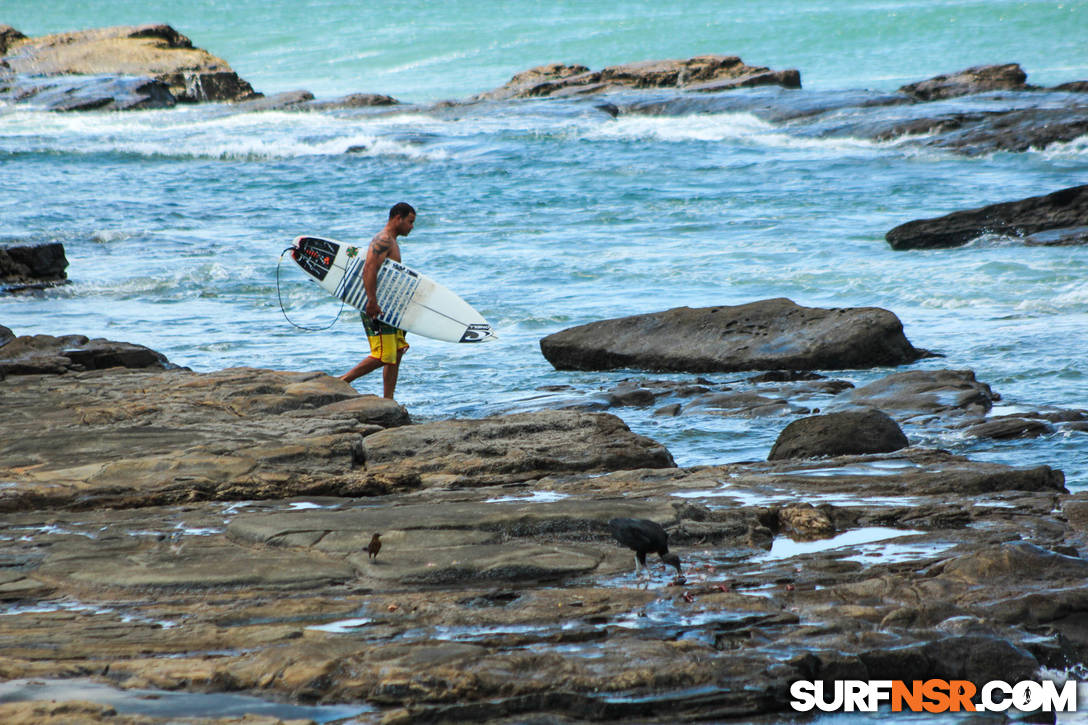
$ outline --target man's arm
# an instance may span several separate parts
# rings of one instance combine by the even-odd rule
[[[386,239],[379,235],[373,239],[368,249],[363,271],[363,278],[364,286],[367,296],[366,313],[368,317],[375,319],[382,313],[377,301],[377,277],[378,271],[388,256],[392,244]]]

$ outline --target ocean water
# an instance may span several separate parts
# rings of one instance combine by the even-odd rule
[[[555,372],[539,353],[539,338],[568,326],[620,315],[784,297],[819,307],[881,306],[898,314],[912,343],[945,355],[916,367],[970,369],[1002,395],[1007,407],[1088,407],[1088,248],[1033,248],[987,239],[953,251],[891,252],[882,236],[905,221],[1088,183],[1088,138],[1039,151],[966,157],[909,144],[819,134],[819,123],[771,120],[757,109],[860,90],[887,93],[908,82],[985,63],[1020,62],[1036,85],[1088,78],[1088,4],[1081,2],[943,2],[914,0],[643,3],[635,2],[281,2],[4,0],[0,20],[30,35],[108,25],[167,22],[222,59],[265,94],[305,87],[324,99],[359,92],[387,93],[409,104],[393,111],[236,113],[222,104],[128,113],[54,114],[26,107],[0,107],[0,241],[64,243],[72,284],[39,294],[0,297],[0,322],[20,334],[82,334],[144,344],[199,372],[240,365],[341,374],[367,353],[359,319],[346,312],[325,332],[306,333],[285,322],[276,287],[291,318],[309,327],[332,323],[340,306],[279,256],[296,234],[315,234],[364,243],[382,226],[388,206],[405,199],[419,210],[416,230],[402,242],[403,258],[466,297],[500,330],[501,342],[459,347],[412,337],[397,395],[417,420],[478,416],[531,407],[544,386],[571,385],[577,392],[609,387],[636,372]],[[735,92],[729,105],[610,116],[594,107],[603,99],[543,100],[433,109],[426,104],[491,90],[521,70],[551,61],[603,65],[707,53],[738,54],[748,63],[801,70],[804,91],[765,89]],[[614,409],[635,430],[665,443],[682,466],[763,458],[789,418],[653,417],[649,410]],[[1088,433],[1061,433],[1029,441],[981,442],[923,429],[907,431],[916,441],[1014,465],[1049,464],[1064,470],[1072,489],[1088,487]],[[827,372],[863,384],[891,370]],[[996,98],[953,102],[954,108],[1016,102]],[[362,392],[380,392],[379,375],[355,383]],[[671,96],[653,93],[609,98],[624,103]],[[850,121],[857,109],[834,114],[829,122]]]

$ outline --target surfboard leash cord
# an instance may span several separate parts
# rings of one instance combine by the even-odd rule
[[[300,325],[291,320],[287,314],[282,301],[280,278],[280,272],[284,255],[295,248],[292,246],[285,249],[280,255],[276,270],[276,274],[277,296],[281,312],[289,324],[299,329],[312,332],[328,330],[339,320],[344,308],[345,304],[342,300],[340,308],[334,319],[327,325],[323,327],[308,327]]]

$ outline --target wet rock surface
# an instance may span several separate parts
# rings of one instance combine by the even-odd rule
[[[183,696],[252,696],[273,707],[356,704],[358,722],[525,719],[746,719],[787,711],[788,685],[801,678],[995,679],[1088,661],[1088,636],[1079,623],[1088,604],[1088,498],[1066,491],[1062,473],[1047,466],[1013,467],[916,447],[884,453],[676,468],[662,447],[633,434],[615,416],[566,410],[411,425],[404,409],[321,374],[242,369],[208,372],[115,369],[11,376],[1,382],[0,449],[0,674],[21,688],[109,686],[109,695],[82,688],[91,701],[6,703],[0,714],[39,721],[120,721],[109,703]],[[910,371],[880,385],[860,387],[808,373],[771,372],[738,382],[630,380],[595,396],[620,408],[722,395],[725,387],[748,386],[780,399],[893,401],[892,416],[926,412],[930,421],[970,421],[996,394],[965,371]],[[606,521],[619,515],[661,522],[684,563],[684,579],[674,579],[654,559],[648,577],[635,578],[631,552],[613,541]],[[641,451],[635,470],[614,470],[608,447]],[[1038,411],[1050,426],[1079,419],[1077,411]],[[149,713],[123,716],[133,723],[163,722]],[[384,544],[375,557],[365,550],[375,532]]]
[[[902,325],[893,313],[879,308],[825,309],[802,307],[787,299],[773,299],[743,305],[694,309],[685,307],[661,312],[593,322],[551,334],[540,341],[542,354],[558,369],[597,370],[632,368],[656,371],[707,372],[792,369],[801,370],[859,368],[910,363],[928,354],[913,347],[903,334]]]
[[[1023,239],[1035,244],[1067,244],[1088,243],[1088,186],[1078,186],[1039,196],[957,212],[936,218],[912,221],[894,228],[886,234],[886,241],[896,250],[958,247],[986,234]]]

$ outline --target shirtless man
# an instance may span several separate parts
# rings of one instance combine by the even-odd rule
[[[393,399],[399,372],[399,364],[404,353],[410,347],[405,340],[405,332],[376,319],[381,313],[377,300],[376,288],[378,270],[387,258],[400,262],[401,258],[397,237],[408,235],[413,228],[417,213],[408,203],[400,202],[391,208],[386,225],[371,241],[367,251],[363,271],[363,280],[368,300],[365,311],[361,316],[367,335],[371,354],[339,378],[349,383],[379,367],[383,367],[383,392],[385,398]]]

